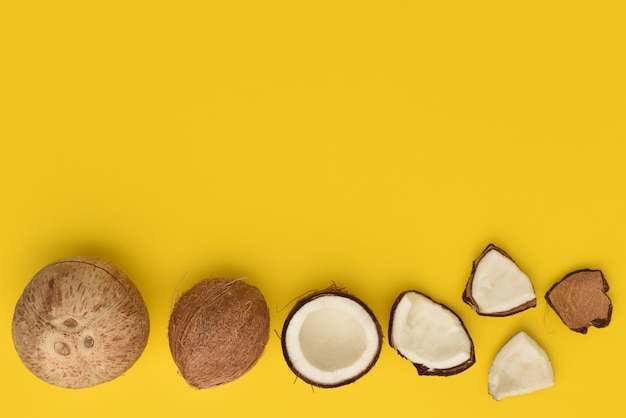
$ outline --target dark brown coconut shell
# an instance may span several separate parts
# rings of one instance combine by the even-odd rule
[[[335,285],[327,289],[302,298],[295,304],[285,320],[281,336],[281,343],[284,358],[288,366],[296,376],[305,382],[311,385],[322,388],[334,388],[350,384],[361,378],[371,370],[379,358],[382,347],[382,329],[376,317],[369,307],[364,302]],[[367,367],[359,373],[354,375],[350,378],[339,382],[335,384],[324,384],[311,379],[307,376],[303,375],[294,365],[288,353],[288,348],[286,345],[286,335],[289,324],[294,315],[304,306],[314,300],[328,295],[347,298],[359,304],[369,315],[372,319],[376,327],[379,341],[379,345],[375,356]]]
[[[394,313],[399,303],[407,293],[417,293],[429,299],[455,315],[459,320],[470,341],[471,347],[470,358],[464,362],[451,368],[441,369],[430,368],[425,365],[417,363],[412,363],[416,369],[419,375],[430,376],[451,376],[462,372],[475,364],[475,351],[473,341],[464,323],[457,313],[445,305],[434,300],[426,294],[413,290],[409,290],[401,293],[396,299],[392,306],[388,331],[389,345],[395,349],[392,332],[394,317]],[[406,358],[397,348],[396,351],[401,357]]]
[[[250,370],[261,357],[269,338],[269,310],[263,295],[259,289],[240,280],[220,278],[202,280],[188,291],[184,293],[176,303],[170,317],[168,334],[171,353],[180,373],[190,386],[200,389],[215,387],[235,380]]]
[[[530,308],[536,307],[536,298],[514,308],[503,312],[488,313],[480,312],[478,304],[472,295],[472,289],[474,277],[479,264],[485,255],[492,250],[495,250],[514,263],[516,262],[502,249],[491,243],[483,250],[483,251],[478,258],[473,261],[472,270],[461,299],[466,303],[475,311],[480,315],[495,317],[503,317],[512,315],[521,312]]]
[[[608,326],[611,320],[612,312],[612,304],[610,298],[605,294],[609,291],[609,286],[601,270],[582,269],[570,273],[552,286],[545,296],[549,305],[558,315],[566,326],[576,332],[586,334],[590,325],[599,328]]]
[[[16,305],[12,325],[12,336],[17,353],[27,368],[35,375],[48,383],[67,388],[85,388],[112,380],[127,371],[141,355],[147,343],[149,332],[149,319],[147,310],[138,290],[126,275],[110,263],[92,257],[73,257],[51,263],[38,272],[28,284]]]

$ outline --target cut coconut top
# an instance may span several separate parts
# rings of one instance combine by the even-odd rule
[[[416,291],[408,291],[401,294],[397,299],[392,310],[389,334],[390,345],[396,349],[398,353],[413,363],[420,375],[438,375],[445,376],[458,373],[470,367],[475,362],[473,343],[461,319],[449,308]]]
[[[554,386],[554,373],[549,359],[545,351],[532,338],[522,331],[511,338],[498,352],[493,361],[488,374],[488,391],[495,400],[499,401],[506,397],[525,394]]]
[[[380,353],[382,342],[382,335],[380,327],[372,312],[361,301],[346,293],[334,291],[325,291],[301,300],[290,313],[284,325],[282,336],[283,353],[289,366],[302,380],[319,387],[335,387],[350,383],[362,376],[373,367]]]
[[[531,280],[520,269],[506,252],[491,243],[473,263],[473,269],[464,294],[463,298],[478,314],[490,316],[505,316],[520,312],[526,309],[536,306],[536,297]]]

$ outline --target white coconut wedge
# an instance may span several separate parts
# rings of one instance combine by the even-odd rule
[[[419,375],[450,376],[464,371],[475,363],[474,345],[467,330],[459,316],[446,306],[417,291],[407,291],[400,294],[392,307],[389,330],[389,343],[400,355],[413,363]]]
[[[503,250],[490,243],[483,252],[473,263],[472,271],[463,295],[463,300],[475,310],[478,314],[488,316],[508,316],[536,306],[536,295],[531,280],[521,270],[510,256]]]
[[[506,397],[527,394],[539,390],[555,386],[554,373],[548,355],[532,338],[522,331],[511,338],[498,352],[493,361],[488,374],[488,392],[497,402]]]
[[[300,379],[314,386],[326,388],[338,387],[355,381],[366,374],[374,365],[379,357],[382,345],[382,334],[380,325],[371,310],[361,301],[355,297],[342,291],[334,290],[326,290],[307,297],[297,302],[285,321],[281,338],[283,354],[288,366]]]

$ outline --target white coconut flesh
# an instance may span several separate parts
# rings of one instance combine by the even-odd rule
[[[474,273],[471,291],[479,312],[485,314],[493,314],[510,311],[535,299],[536,297],[531,281],[512,260],[493,248],[485,254],[479,262]]]
[[[506,397],[525,394],[554,386],[554,373],[549,359],[545,351],[529,336],[523,332],[519,332],[504,345],[494,358],[488,374],[488,391],[495,400],[499,401]]]
[[[372,315],[359,303],[350,298],[334,294],[315,297],[300,307],[291,317],[283,333],[283,347],[291,367],[304,380],[317,386],[330,387],[353,381],[372,367],[380,352],[381,342],[378,325]]]
[[[396,305],[393,313],[391,333],[392,346],[404,357],[416,365],[421,365],[431,371],[451,369],[469,361],[472,357],[473,351],[473,344],[463,324],[457,315],[448,308],[417,292],[406,292]]]

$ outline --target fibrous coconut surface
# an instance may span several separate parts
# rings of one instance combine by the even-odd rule
[[[214,278],[203,280],[182,295],[176,303],[170,317],[168,332],[171,354],[182,376],[190,386],[200,389],[211,388],[231,382],[248,372],[261,358],[269,337],[269,310],[264,297],[258,288],[250,285],[239,279]]]

